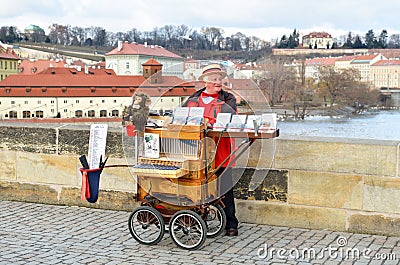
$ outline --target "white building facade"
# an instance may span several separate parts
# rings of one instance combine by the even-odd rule
[[[153,45],[123,42],[118,41],[118,47],[111,51],[105,55],[106,65],[106,69],[113,69],[117,75],[142,75],[142,64],[153,58],[163,65],[163,75],[176,76],[183,79],[184,65],[184,58],[169,51],[160,46]]]

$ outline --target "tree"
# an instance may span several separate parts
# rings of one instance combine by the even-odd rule
[[[288,40],[286,35],[283,35],[280,40],[278,44],[278,48],[287,48],[288,44]]]
[[[290,37],[288,37],[285,35],[282,36],[279,42],[276,46],[279,48],[288,48],[292,49],[298,47],[299,45],[299,34],[295,28],[293,32],[293,33],[288,36]]]
[[[125,37],[127,41],[134,42],[138,43],[141,42],[141,35],[140,30],[139,32],[136,28],[132,28],[131,30],[127,32]]]
[[[359,35],[356,35],[353,46],[352,47],[352,48],[357,49],[364,48],[364,44],[363,44]]]
[[[383,48],[383,49],[387,48],[387,42],[388,34],[386,29],[384,29],[379,36],[378,41],[378,47],[376,48]]]
[[[342,46],[345,48],[353,48],[353,37],[351,32],[349,32],[347,36],[345,44]]]
[[[223,29],[214,27],[203,27],[202,26],[201,31],[205,38],[207,44],[208,50],[218,50],[222,47],[220,45],[223,38],[222,35],[224,33]]]
[[[304,120],[304,119],[310,111],[310,108],[315,97],[315,93],[308,88],[304,86],[296,86],[294,89],[289,91],[288,101],[289,101],[293,109],[295,119],[300,119]]]
[[[320,66],[317,72],[315,77],[318,81],[318,82],[322,96],[328,96],[330,100],[330,108],[335,104],[337,100],[341,99],[345,93],[345,90],[351,89],[355,87],[359,84],[360,74],[358,70],[353,68],[341,69],[337,70],[334,66]]]
[[[176,43],[176,30],[175,26],[171,25],[166,25],[163,27],[164,33],[165,31],[166,47],[172,49],[176,48],[175,45],[176,47],[175,41]]]
[[[12,43],[18,41],[19,39],[20,38],[18,33],[16,27],[12,26],[4,26],[0,28],[0,41],[4,42],[5,43]]]
[[[50,29],[49,37],[52,44],[70,45],[70,35],[71,37],[70,30],[70,26],[68,25],[66,26],[57,24],[53,24],[49,27]]]
[[[72,27],[71,29],[71,33],[73,37],[72,37],[77,44],[74,45],[77,45],[81,46],[83,45],[86,38],[86,33],[84,29],[85,28],[79,27]]]
[[[388,48],[400,48],[400,34],[395,34],[391,35],[389,39]]]
[[[365,38],[365,44],[368,49],[371,49],[375,47],[376,38],[374,33],[372,29],[371,29],[366,33]]]
[[[96,46],[106,46],[104,45],[108,42],[107,38],[107,34],[105,29],[101,27],[92,27],[93,37],[93,44]]]
[[[270,105],[273,106],[277,103],[281,103],[286,102],[291,89],[292,91],[297,85],[297,76],[293,68],[285,66],[285,62],[283,57],[278,56],[273,58],[268,61],[260,72],[255,78],[259,80],[260,88],[266,96],[270,101]]]
[[[360,113],[365,110],[369,106],[376,106],[380,101],[380,94],[379,90],[375,89],[371,91],[366,83],[359,82],[355,82],[353,86],[349,89],[345,89],[342,94],[342,100],[346,105],[354,107],[356,113]]]

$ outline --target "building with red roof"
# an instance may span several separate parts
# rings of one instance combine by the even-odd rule
[[[324,58],[326,57],[321,58],[315,57],[317,58],[307,59],[306,59],[304,63],[305,69],[305,78],[315,78],[317,73],[319,72],[319,69],[318,68],[322,66],[334,66],[336,61],[340,58],[336,57],[330,57]]]
[[[370,75],[372,84],[374,88],[379,89],[385,88],[388,89],[394,89],[392,88],[399,89],[400,87],[400,59],[394,60],[380,60],[374,63],[370,67]]]
[[[388,59],[381,54],[368,54],[366,55],[359,55],[357,56],[351,61],[350,66],[351,67],[358,70],[360,74],[362,82],[366,82],[372,85],[372,80],[370,74],[370,66],[380,60],[386,60]]]
[[[20,60],[20,58],[11,48],[7,47],[7,48],[0,45],[0,81],[4,79],[8,76],[14,74],[18,74],[18,63]]]
[[[317,49],[327,49],[331,48],[333,44],[333,40],[331,35],[325,32],[312,32],[302,37],[302,45],[304,48]]]
[[[27,75],[32,74],[36,74],[45,70],[48,68],[52,68],[54,67],[59,68],[64,67],[68,67],[68,63],[66,61],[62,60],[50,60],[38,59],[40,60],[34,59],[29,59],[27,60],[23,60],[18,67],[18,72],[21,74],[25,74]]]
[[[163,76],[159,63],[155,61],[148,61],[142,66],[152,72],[157,69],[158,76],[157,80],[153,80],[150,75],[118,76],[110,69],[88,69],[88,71],[78,71],[72,68],[49,68],[38,74],[28,74],[10,75],[0,83],[0,119],[25,118],[47,118],[58,117],[62,118],[83,117],[120,117],[124,106],[131,104],[131,98],[133,94],[139,91],[146,93],[152,98],[151,110],[158,110],[171,111],[196,90],[194,84],[185,81],[175,76]],[[89,72],[93,70],[93,75]]]
[[[149,45],[146,43],[143,44],[124,42],[119,41],[117,47],[111,51],[105,54],[106,68],[109,69],[113,69],[117,75],[142,75],[142,64],[153,58],[163,65],[163,73],[166,75],[174,75],[183,78],[184,64],[183,66],[184,58],[167,50],[160,46],[156,45]]]

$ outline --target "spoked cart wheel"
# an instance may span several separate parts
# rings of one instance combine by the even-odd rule
[[[164,234],[165,230],[165,224],[163,218],[159,212],[155,209],[148,206],[140,206],[133,211],[129,217],[128,224],[129,230],[133,238],[142,244],[147,245],[151,245],[156,244],[160,242]]]
[[[175,244],[179,247],[188,250],[193,250],[198,248],[202,246],[205,241],[206,237],[207,230],[206,225],[202,218],[196,213],[192,211],[188,210],[182,210],[175,213],[171,219],[169,225],[169,229],[170,235]]]
[[[219,236],[224,230],[226,225],[226,215],[221,205],[217,204],[213,205],[209,205],[204,219],[206,223],[207,229],[207,237],[212,238]]]

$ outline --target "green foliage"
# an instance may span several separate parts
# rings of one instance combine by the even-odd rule
[[[298,47],[299,45],[299,34],[297,30],[295,28],[293,32],[288,38],[286,35],[284,35],[282,36],[279,42],[279,43],[276,44],[277,48],[288,48],[292,49]]]

